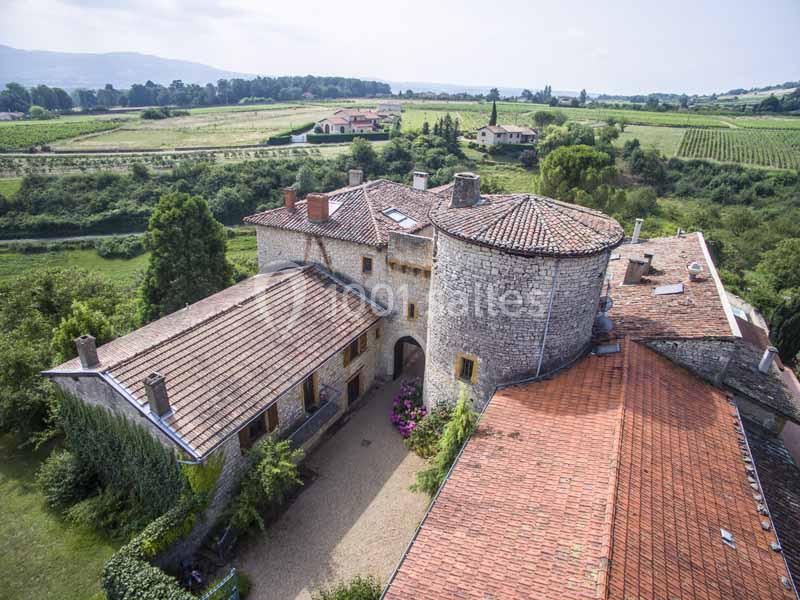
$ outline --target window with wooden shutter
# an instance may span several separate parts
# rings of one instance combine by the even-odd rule
[[[343,366],[346,367],[351,363],[352,358],[350,354],[351,347],[349,345],[343,352]]]
[[[249,434],[249,430],[246,426],[245,428],[239,431],[239,437],[240,449],[243,451],[249,449],[251,445]]]
[[[360,354],[366,351],[368,338],[366,332],[359,337],[358,342],[358,350],[359,354]]]
[[[277,428],[279,424],[279,420],[277,403],[272,404],[267,411],[267,430],[271,433]]]

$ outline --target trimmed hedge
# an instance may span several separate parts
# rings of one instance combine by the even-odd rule
[[[390,136],[390,132],[370,132],[368,133],[331,134],[308,134],[307,139],[308,143],[316,144],[323,143],[328,143],[347,142],[359,138],[376,141],[383,140],[388,140]]]
[[[286,135],[284,136],[275,136],[268,138],[266,144],[270,146],[286,145],[291,143],[291,135]]]
[[[312,121],[313,122],[308,122],[297,127],[281,131],[275,134],[273,137],[283,137],[301,134],[310,130],[314,127],[316,123]]]

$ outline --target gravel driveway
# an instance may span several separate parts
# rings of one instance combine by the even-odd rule
[[[253,590],[249,598],[263,600],[308,599],[317,588],[362,575],[374,575],[385,584],[412,537],[428,506],[428,495],[408,491],[416,472],[425,466],[425,461],[406,450],[400,437],[388,421],[391,400],[399,385],[400,379],[374,391],[341,429],[323,443],[306,459],[306,466],[319,475],[300,495],[281,518],[258,538],[246,544],[235,564],[252,579]]]

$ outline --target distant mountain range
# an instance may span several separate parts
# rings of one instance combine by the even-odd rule
[[[166,85],[178,78],[186,83],[203,84],[216,81],[221,78],[241,77],[252,78],[252,75],[227,71],[194,62],[169,59],[132,52],[118,52],[98,54],[88,53],[73,53],[33,50],[21,50],[0,44],[0,87],[9,82],[16,82],[28,87],[39,84],[67,89],[84,88],[102,88],[109,82],[117,88],[127,88],[133,83],[143,83],[149,79],[157,83]]]

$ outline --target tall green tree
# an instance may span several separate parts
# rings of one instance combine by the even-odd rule
[[[778,306],[772,315],[770,336],[773,342],[778,349],[781,359],[788,364],[794,362],[800,352],[800,290],[796,290],[793,294],[786,296]]]
[[[225,256],[226,238],[223,226],[214,219],[204,199],[184,193],[174,192],[162,196],[150,219],[146,239],[151,256],[142,287],[143,315],[146,320],[151,320],[173,312],[220,290],[232,283],[232,268]]]
[[[493,126],[497,125],[497,112],[496,101],[493,101],[491,115],[490,114],[489,125]]]

